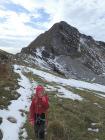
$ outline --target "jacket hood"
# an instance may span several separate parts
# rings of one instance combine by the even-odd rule
[[[43,86],[41,85],[37,86],[36,88],[34,88],[36,91],[35,96],[39,97],[41,94],[41,92],[45,90]]]

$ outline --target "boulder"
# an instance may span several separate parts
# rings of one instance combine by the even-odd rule
[[[17,123],[17,122],[16,118],[15,118],[11,116],[10,116],[6,119],[12,123]]]

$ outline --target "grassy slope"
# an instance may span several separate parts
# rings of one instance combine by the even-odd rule
[[[11,100],[17,99],[19,96],[16,91],[16,90],[18,87],[18,83],[17,79],[19,78],[19,75],[13,72],[13,69],[10,64],[6,64],[6,68],[5,72],[2,72],[1,70],[0,75],[0,109],[4,108],[5,106],[5,108],[9,105]]]
[[[105,140],[105,109],[104,111],[105,105],[105,100],[104,98],[100,98],[91,91],[84,91],[77,89],[72,89],[73,92],[80,95],[85,99],[82,101],[78,101],[76,100],[74,101],[70,99],[66,99],[62,98],[62,100],[56,96],[57,92],[58,91],[52,92],[48,92],[49,97],[50,101],[50,107],[48,113],[48,123],[49,121],[47,132],[48,130],[47,138],[45,139],[50,140],[94,140],[98,139],[101,140]],[[43,84],[44,86],[49,85],[55,86],[55,83],[49,83],[43,80],[39,77],[35,75],[33,77],[32,73],[28,73],[27,76],[31,79],[29,80],[33,79],[39,83],[39,84]],[[33,128],[30,124],[29,125],[28,119],[24,127],[26,128],[28,135],[28,136],[27,140],[35,140],[35,138]],[[88,128],[92,128],[94,129],[98,128],[100,132],[96,132],[88,131]],[[93,127],[91,123],[96,123]],[[94,103],[99,103],[97,104]]]

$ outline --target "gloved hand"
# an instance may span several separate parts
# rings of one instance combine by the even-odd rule
[[[46,97],[44,95],[42,98],[43,103],[44,102],[46,102]]]

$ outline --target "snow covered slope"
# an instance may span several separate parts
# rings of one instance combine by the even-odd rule
[[[28,67],[20,66],[17,65],[17,67],[24,69],[25,72],[33,72],[33,74],[37,75],[45,79],[50,82],[52,82],[52,81],[62,85],[65,85],[78,88],[92,90],[101,92],[105,93],[105,86],[103,85],[102,85],[95,83],[91,83],[77,80],[73,79],[67,79],[61,78],[46,72],[39,70]]]

